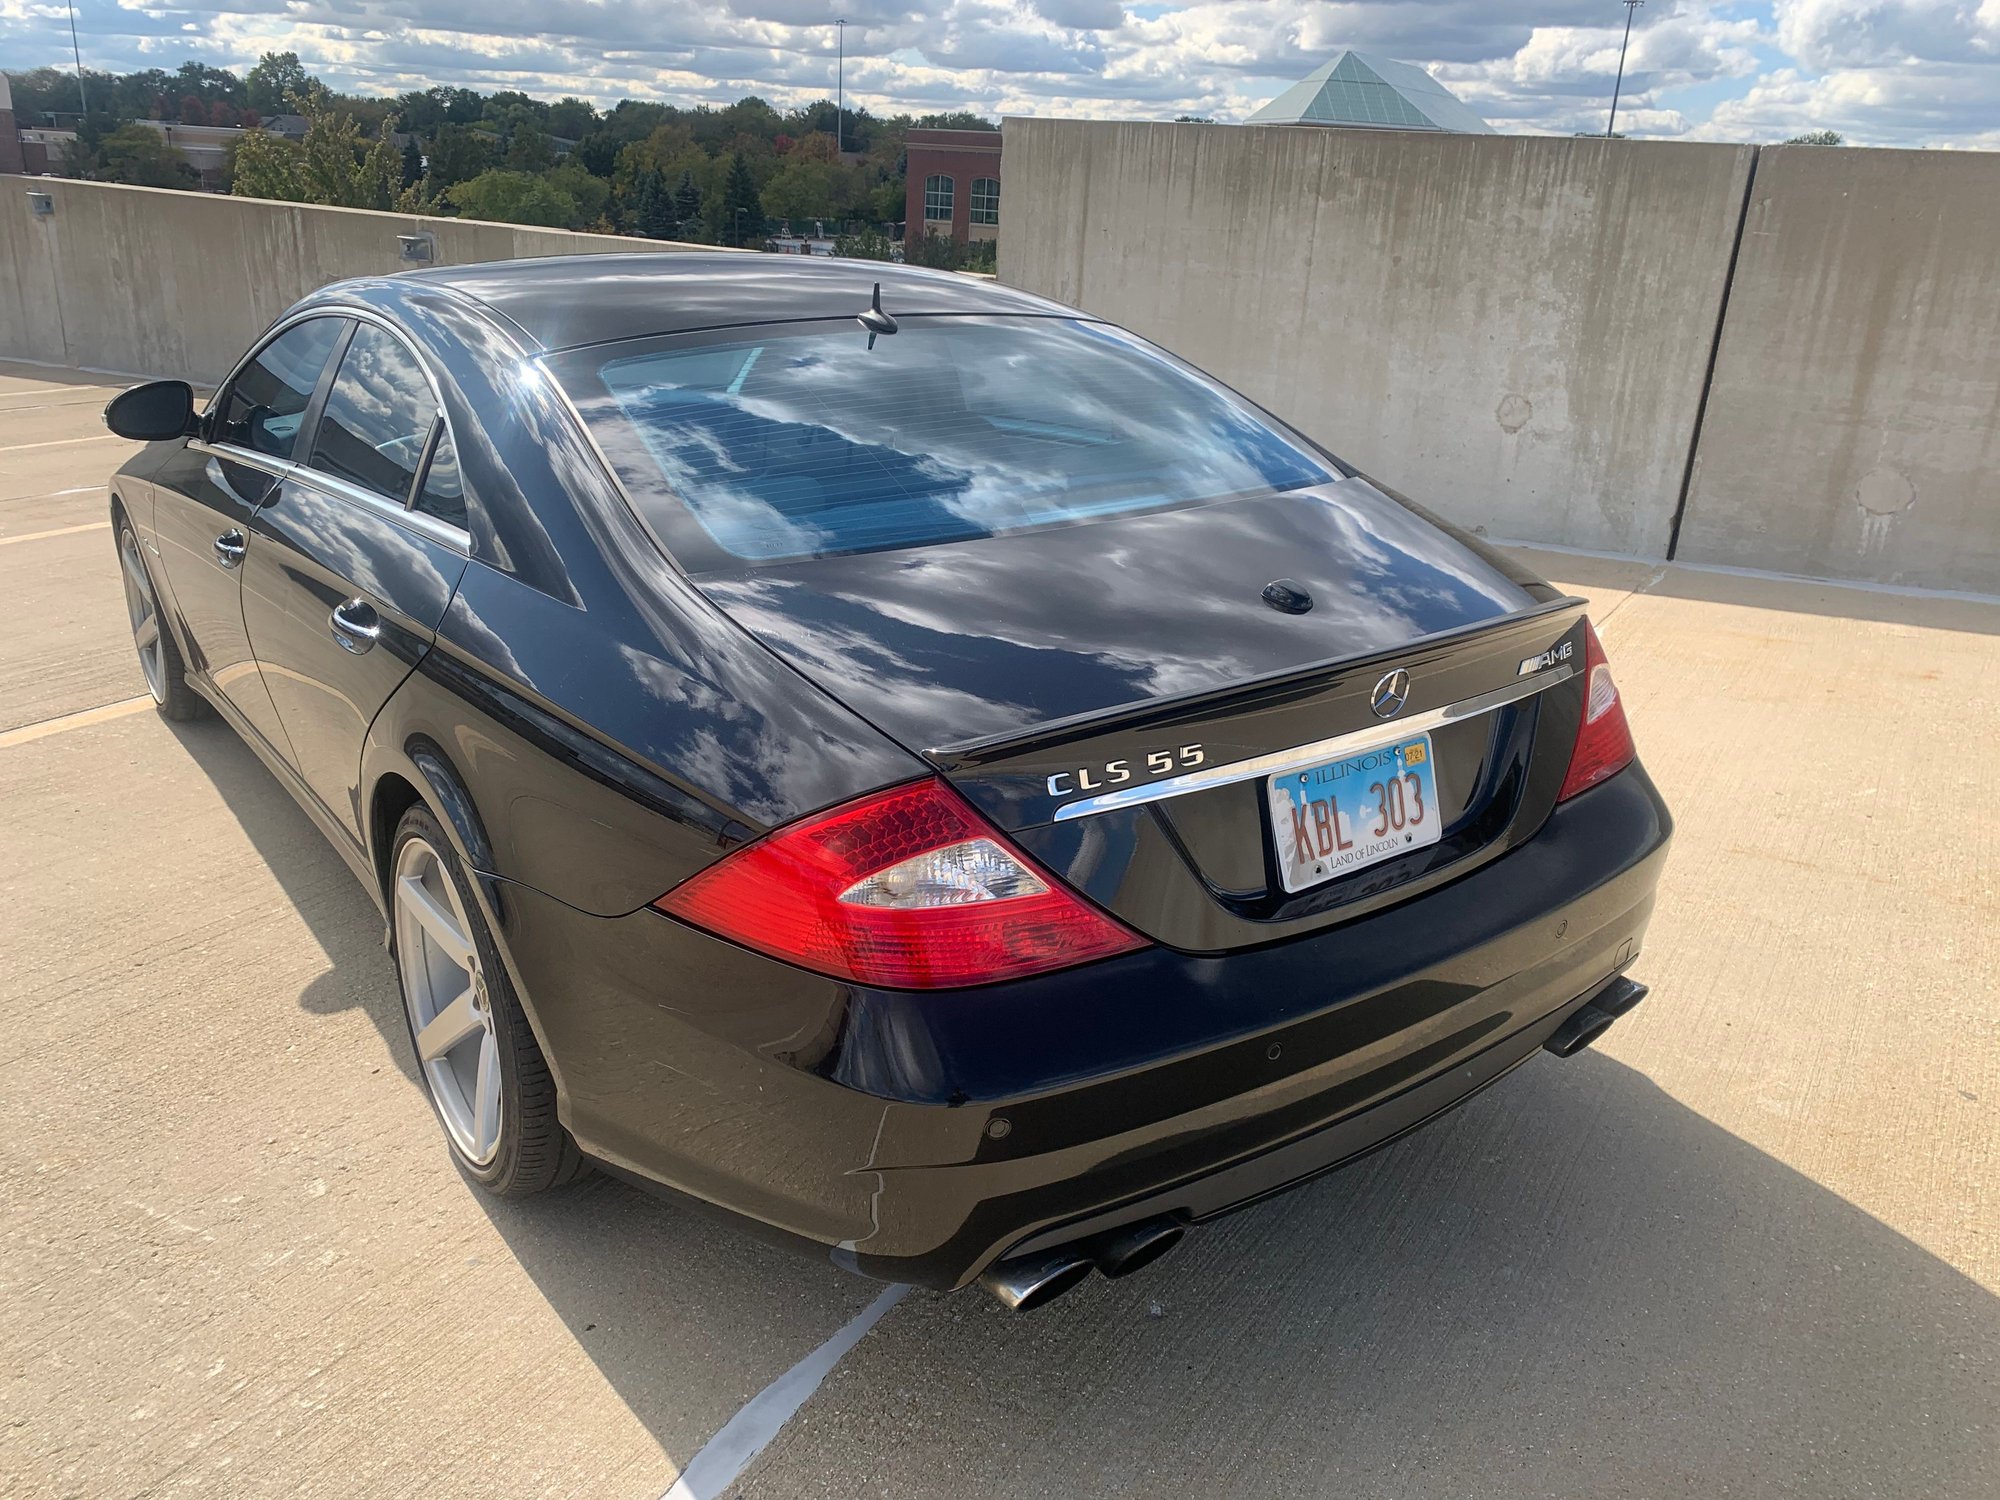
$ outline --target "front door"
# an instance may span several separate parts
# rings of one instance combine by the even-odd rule
[[[204,419],[205,438],[184,444],[156,473],[155,539],[172,605],[187,638],[187,667],[203,676],[279,754],[285,754],[285,739],[248,644],[241,600],[241,581],[250,546],[251,518],[275,493],[285,467],[294,457],[303,418],[347,322],[337,317],[318,317],[294,325],[264,345],[216,396]]]
[[[356,324],[311,435],[307,469],[295,469],[253,517],[242,604],[249,640],[290,743],[293,766],[326,809],[358,840],[362,837],[359,773],[364,738],[376,714],[429,647],[470,553],[455,458],[436,396],[414,353],[395,335],[372,322]]]

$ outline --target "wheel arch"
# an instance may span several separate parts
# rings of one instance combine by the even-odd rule
[[[370,784],[366,830],[370,862],[376,873],[378,890],[385,912],[389,905],[389,882],[395,830],[409,808],[422,802],[446,828],[467,871],[477,877],[491,874],[493,867],[492,849],[471,794],[445,752],[427,737],[417,736],[401,747],[400,764],[380,768]]]

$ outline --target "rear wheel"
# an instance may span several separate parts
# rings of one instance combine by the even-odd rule
[[[170,721],[183,722],[197,718],[205,705],[185,680],[183,664],[130,522],[121,515],[118,519],[118,548],[129,620],[142,673],[160,714]]]
[[[492,942],[457,856],[429,809],[418,805],[405,814],[398,827],[392,857],[393,947],[418,1069],[460,1166],[484,1188],[503,1197],[525,1196],[573,1179],[583,1166],[575,1144],[557,1120],[554,1082]]]

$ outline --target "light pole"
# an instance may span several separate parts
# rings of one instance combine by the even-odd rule
[[[74,0],[69,0],[68,11],[70,28],[72,35],[73,55],[79,88],[80,113],[86,117],[88,113],[87,97],[80,57],[80,48],[77,39],[74,5]]]
[[[1645,0],[1622,0],[1628,10],[1614,91],[1606,133],[1607,138],[1613,137],[1615,129],[1616,110],[1622,83],[1622,75],[1634,16],[1638,7],[1643,4]]]
[[[837,155],[844,150],[844,29],[847,22],[842,18],[836,21],[838,45],[837,66]]]

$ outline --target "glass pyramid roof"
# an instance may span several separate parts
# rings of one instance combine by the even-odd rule
[[[1347,51],[1290,87],[1248,118],[1247,123],[1323,125],[1491,134],[1491,127],[1422,69],[1407,64]]]

